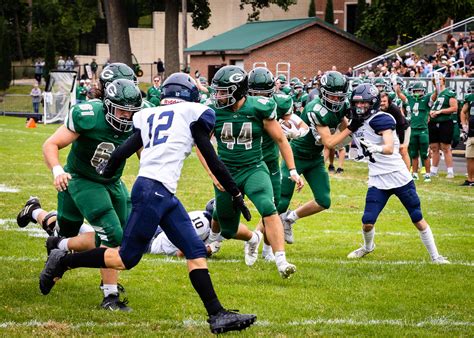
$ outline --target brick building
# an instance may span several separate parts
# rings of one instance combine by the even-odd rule
[[[253,68],[254,63],[265,62],[267,67],[275,74],[284,73],[285,67],[280,67],[277,71],[277,63],[290,63],[290,77],[296,76],[300,78],[314,76],[318,70],[326,71],[336,66],[339,71],[345,73],[348,68],[379,55],[383,52],[346,32],[317,18],[303,18],[305,19],[281,20],[253,22],[245,24],[186,49],[186,53],[190,55],[191,74],[198,70],[210,79],[221,66],[231,64],[238,65],[247,70]]]

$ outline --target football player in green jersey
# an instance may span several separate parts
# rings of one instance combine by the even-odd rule
[[[294,92],[292,97],[293,101],[294,109],[294,113],[300,116],[305,106],[307,101],[308,95],[304,90],[304,86],[301,82],[297,82],[294,86]]]
[[[408,150],[412,164],[412,175],[414,180],[418,180],[419,157],[424,165],[426,170],[424,178],[424,182],[430,182],[430,159],[428,155],[429,147],[428,121],[430,108],[433,104],[431,97],[432,93],[426,94],[426,88],[423,82],[417,81],[412,84],[411,88],[411,92],[407,95],[400,90],[398,94],[401,100],[406,104],[410,112],[411,131]]]
[[[147,92],[146,99],[155,106],[159,106],[160,105],[161,95],[161,77],[157,75],[153,77],[153,86],[150,87]]]
[[[126,223],[130,210],[130,198],[127,190],[120,178],[124,166],[124,162],[113,178],[105,178],[96,173],[96,167],[103,161],[108,159],[113,150],[126,140],[132,134],[132,115],[140,109],[142,101],[141,94],[134,82],[124,79],[117,79],[105,86],[104,101],[94,100],[73,107],[66,118],[64,125],[58,128],[54,134],[46,140],[43,146],[43,152],[46,164],[53,174],[55,187],[58,192],[58,214],[59,236],[70,237],[76,236],[85,219],[94,227],[102,246],[114,248],[119,247],[122,239],[122,228]],[[101,269],[103,283],[104,299],[101,305],[104,309],[130,311],[129,307],[119,300],[117,281],[118,275],[115,270]],[[73,250],[82,251],[94,245],[84,240],[81,244],[77,243],[82,238],[65,239],[58,237],[49,237],[47,243],[48,250],[55,247],[65,250]],[[66,165],[63,170],[59,160],[59,150],[71,145]]]
[[[474,186],[474,80],[471,80],[468,94],[464,98],[464,104],[461,113],[462,136],[461,139],[466,141],[466,148],[465,153],[467,169],[467,178],[461,186]]]
[[[249,88],[248,92],[250,96],[256,96],[267,97],[275,101],[276,105],[276,119],[289,124],[294,128],[288,128],[284,127],[283,131],[287,137],[291,134],[291,138],[295,138],[303,136],[308,132],[308,127],[301,121],[302,125],[298,126],[294,125],[290,119],[292,114],[293,102],[291,96],[280,93],[275,93],[275,81],[272,73],[266,67],[257,67],[250,71],[248,80]],[[263,136],[262,151],[263,159],[269,170],[273,191],[273,195],[275,206],[279,203],[281,191],[281,174],[279,160],[279,150],[277,145],[269,134],[264,131]],[[265,235],[264,238],[264,244],[262,252],[262,257],[267,261],[274,261],[274,256],[270,245]],[[256,228],[264,233],[263,223],[261,221]]]
[[[225,66],[218,70],[211,83],[214,92],[212,96],[213,104],[212,108],[216,111],[215,135],[218,147],[218,155],[228,168],[232,176],[245,195],[253,202],[264,222],[266,236],[272,246],[278,271],[283,278],[289,278],[296,270],[296,266],[287,262],[284,247],[283,228],[273,200],[273,191],[269,171],[262,158],[262,137],[264,132],[271,136],[278,146],[283,157],[288,164],[291,170],[288,174],[301,190],[303,182],[296,171],[291,149],[276,118],[276,103],[268,98],[257,96],[247,96],[248,90],[248,74],[238,66]],[[219,223],[223,237],[237,239],[246,241],[246,263],[250,266],[258,257],[258,246],[262,236],[259,231],[252,232],[245,226],[239,226],[240,212],[232,207],[232,198],[229,193],[220,190],[218,182],[213,178],[215,185],[216,206],[213,217]]]
[[[348,122],[345,116],[349,113],[346,98],[349,85],[345,76],[336,71],[329,71],[321,77],[320,97],[316,98],[307,104],[301,116],[302,120],[310,127],[311,132],[306,135],[291,142],[295,160],[297,172],[304,176],[314,195],[314,200],[309,201],[294,211],[288,209],[294,190],[294,183],[287,179],[289,170],[293,166],[285,161],[282,164],[282,191],[278,211],[283,222],[286,242],[290,244],[294,242],[292,227],[297,219],[315,214],[329,208],[331,203],[330,194],[329,177],[324,163],[323,149],[326,145],[330,150],[340,143],[361,125],[362,121],[355,119],[347,129]],[[342,132],[331,135],[331,128],[339,128]]]
[[[432,98],[434,102],[430,114],[430,119],[428,124],[430,148],[432,153],[432,159],[431,176],[437,176],[440,157],[439,151],[441,150],[444,154],[447,170],[447,174],[446,178],[454,178],[453,162],[451,146],[453,135],[454,125],[451,114],[457,114],[458,104],[454,93],[451,89],[447,88],[444,76],[436,72],[432,81],[435,88]]]

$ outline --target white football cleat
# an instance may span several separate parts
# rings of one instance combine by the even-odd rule
[[[281,277],[284,279],[287,279],[291,277],[291,275],[295,273],[296,271],[296,266],[287,262],[286,262],[278,266],[277,267]]]
[[[436,258],[431,261],[435,264],[451,264],[449,260],[447,260],[447,258],[440,255]]]
[[[280,218],[282,222],[284,230],[284,236],[286,243],[291,244],[295,243],[294,242],[293,231],[292,227],[295,222],[295,221],[288,219],[288,215],[291,211],[292,210],[288,210],[287,212],[280,214]]]
[[[359,248],[348,254],[347,258],[352,259],[356,259],[361,258],[374,251],[375,247],[375,243],[373,247],[371,250],[368,250],[363,246]]]
[[[454,174],[453,173],[449,173],[446,175],[446,179],[453,179],[454,178]]]
[[[258,239],[256,243],[252,244],[248,241],[246,241],[244,245],[245,261],[246,265],[250,266],[254,265],[257,260],[258,256],[258,250],[260,243],[263,238],[263,234],[259,231],[257,230],[253,232],[257,235]]]

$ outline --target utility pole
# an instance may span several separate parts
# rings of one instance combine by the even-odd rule
[[[188,67],[187,56],[184,51],[187,47],[187,0],[182,0],[182,40],[183,38],[182,44],[183,56],[182,54],[183,62],[183,70],[186,71]]]

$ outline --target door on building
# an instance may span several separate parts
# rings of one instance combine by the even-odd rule
[[[355,33],[356,25],[357,3],[346,3],[346,20],[345,24],[346,30],[349,33],[353,34]]]
[[[217,71],[221,68],[227,65],[225,64],[221,64],[219,65],[208,65],[208,80],[209,84],[211,83],[212,79]]]

